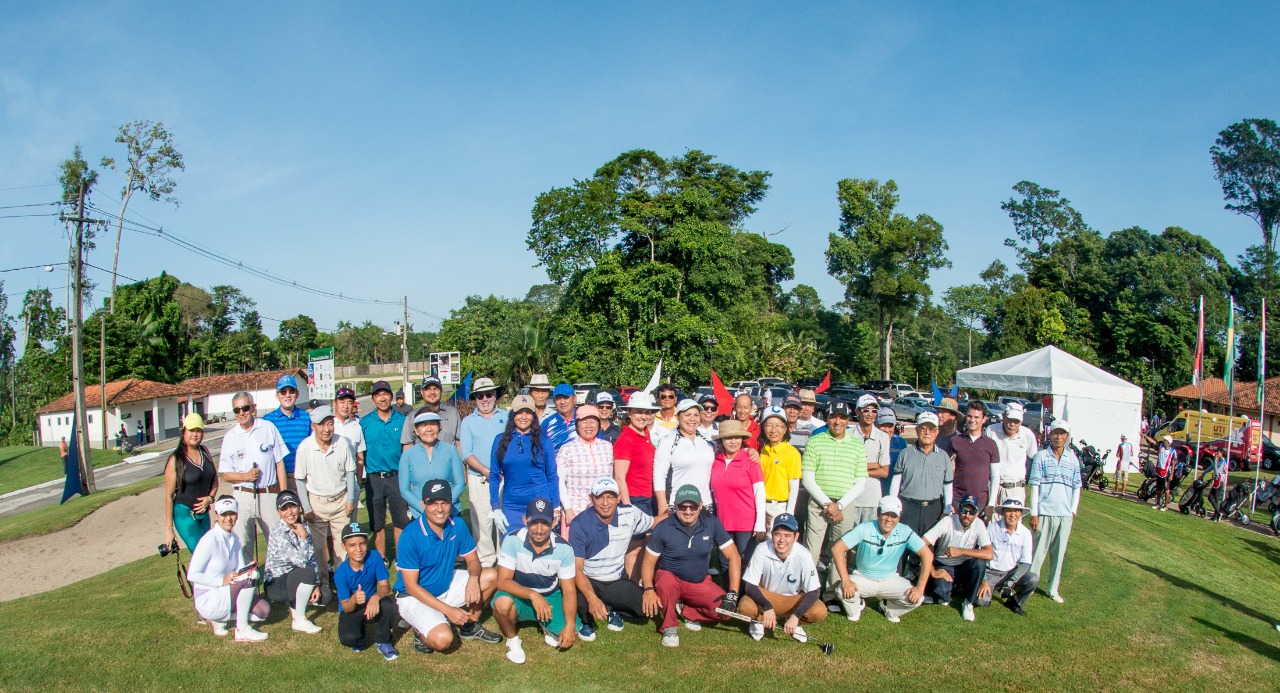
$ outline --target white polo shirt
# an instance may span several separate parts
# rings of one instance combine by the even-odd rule
[[[358,419],[351,417],[344,422],[338,420],[335,415],[334,420],[334,433],[343,438],[352,446],[353,458],[356,453],[366,452],[366,446],[362,428],[359,423]]]
[[[973,550],[987,546],[992,543],[986,526],[980,518],[975,517],[967,530],[963,528],[958,513],[944,517],[923,535],[924,541],[933,548],[936,562],[943,565],[957,566],[967,559],[963,557],[948,558],[944,554],[948,547]]]
[[[1001,482],[1006,483],[1010,482],[1025,481],[1028,473],[1028,461],[1039,451],[1033,432],[1025,426],[1020,427],[1018,434],[1011,438],[1005,435],[1002,424],[997,423],[986,427],[985,434],[996,442],[1000,455],[999,465]]]
[[[713,443],[701,433],[696,431],[692,440],[677,431],[655,441],[654,475],[653,480],[655,490],[661,490],[667,492],[669,504],[674,491],[684,485],[689,484],[699,489],[704,505],[712,505],[712,497],[709,484],[712,466],[716,452]],[[668,470],[672,471],[672,480],[671,487],[667,489],[666,482]]]
[[[244,473],[256,467],[262,472],[255,487],[264,489],[275,485],[280,481],[277,477],[276,463],[282,461],[289,451],[276,427],[270,422],[256,417],[249,431],[237,424],[226,433],[222,441],[219,459],[219,472]],[[255,486],[253,481],[234,482],[235,488]]]
[[[814,560],[808,550],[799,542],[795,542],[785,561],[779,558],[771,541],[765,541],[754,553],[742,576],[742,581],[758,585],[762,589],[783,596],[789,596],[806,593],[820,588],[821,583],[818,577]]]
[[[322,450],[314,435],[303,440],[296,451],[294,476],[311,495],[329,497],[348,493],[348,475],[354,474],[356,467],[355,458],[350,446],[342,439],[335,435],[330,444],[327,452]]]
[[[988,569],[1002,573],[1012,571],[1020,563],[1032,564],[1033,536],[1027,527],[1019,523],[1015,531],[1011,533],[1005,528],[1005,520],[1001,519],[992,524],[988,534],[994,553],[993,559],[988,564]]]
[[[890,449],[891,443],[888,435],[873,425],[869,436],[864,436],[860,423],[850,423],[848,430],[863,439],[867,462],[887,467],[891,466]],[[854,507],[877,507],[882,496],[882,490],[879,479],[869,479],[870,483],[864,484],[864,489],[860,496],[854,499]]]

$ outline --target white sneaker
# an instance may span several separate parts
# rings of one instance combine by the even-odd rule
[[[1049,597],[1056,603],[1060,604],[1064,603],[1064,599],[1060,595],[1056,594],[1050,594]]]
[[[506,646],[506,658],[513,663],[518,664],[523,664],[526,660],[526,655],[523,649],[519,636],[507,639]]]
[[[900,617],[896,616],[891,616],[886,613],[886,620],[891,623],[900,623]]]
[[[227,624],[228,623],[215,621],[212,624],[213,633],[215,636],[222,637],[227,635],[229,631]]]
[[[702,630],[702,624],[696,621],[686,620],[684,623],[685,628],[693,632],[697,632]]]
[[[808,637],[802,626],[797,626],[794,631],[792,637],[798,641],[803,643],[807,641]]]
[[[265,640],[269,637],[268,633],[262,632],[255,629],[251,625],[244,628],[236,627],[234,639],[239,642],[257,642]]]
[[[966,602],[962,607],[962,616],[963,620],[971,622],[975,620],[974,608],[972,604]]]
[[[312,622],[304,617],[300,619],[296,618],[292,620],[292,629],[296,631],[311,634],[316,634],[321,632],[322,628]]]
[[[848,620],[855,622],[859,621],[864,609],[859,609],[849,613],[847,615]]]
[[[675,627],[670,627],[663,630],[662,645],[665,647],[674,648],[679,647],[679,640],[678,629]]]
[[[548,632],[544,632],[544,642],[550,647],[558,649],[559,645],[559,639],[555,636]]]
[[[755,641],[761,641],[764,636],[764,628],[762,624],[758,623],[751,623],[748,627],[748,635]]]

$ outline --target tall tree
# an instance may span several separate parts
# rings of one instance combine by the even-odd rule
[[[1005,245],[1016,250],[1021,268],[1030,275],[1035,261],[1048,255],[1055,242],[1089,229],[1082,217],[1058,191],[1024,180],[1014,185],[1013,190],[1022,197],[1012,197],[1000,205],[1013,222],[1016,238],[1005,239]]]
[[[913,219],[895,210],[899,201],[896,182],[890,180],[883,184],[875,180],[844,179],[838,182],[837,196],[840,208],[840,225],[837,233],[830,234],[826,256],[829,273],[845,285],[845,295],[848,300],[863,300],[875,305],[881,346],[881,370],[885,379],[891,379],[891,348],[895,324],[903,316],[919,308],[932,293],[927,281],[932,270],[951,266],[944,254],[948,248],[941,224],[926,214],[918,215]]]
[[[1227,203],[1225,208],[1254,219],[1262,234],[1261,281],[1261,292],[1269,304],[1274,304],[1277,229],[1280,225],[1280,128],[1275,121],[1268,119],[1245,119],[1222,130],[1210,151],[1216,176],[1220,183]]]
[[[972,366],[973,356],[973,333],[975,324],[985,315],[989,313],[992,300],[992,296],[988,287],[981,284],[969,284],[948,288],[944,294],[944,306],[949,313],[966,326],[968,333],[968,366]]]
[[[307,352],[318,347],[320,342],[318,328],[313,318],[301,314],[295,317],[283,320],[280,324],[276,342],[278,355],[292,367],[307,361]]]

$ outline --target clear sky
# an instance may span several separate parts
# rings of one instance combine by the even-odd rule
[[[955,267],[934,274],[935,290],[971,281],[995,257],[1013,263],[1001,242],[1012,230],[999,205],[1023,178],[1061,190],[1096,229],[1185,227],[1209,238],[1232,259],[1261,237],[1253,221],[1225,211],[1208,152],[1220,128],[1246,117],[1280,118],[1280,46],[1275,38],[1280,6],[1273,3],[913,3],[906,9],[880,3],[199,3],[7,3],[0,25],[0,207],[54,201],[57,166],[79,142],[91,162],[123,150],[112,141],[121,122],[160,119],[175,133],[188,168],[179,177],[179,208],[134,197],[129,213],[289,278],[357,295],[399,300],[441,317],[475,292],[517,297],[546,277],[524,243],[536,194],[586,176],[624,150],[648,147],[668,157],[696,147],[740,168],[772,171],[771,189],[747,229],[772,232],[795,252],[797,281],[814,285],[829,304],[843,291],[825,272],[826,238],[837,227],[836,180],[846,177],[896,179],[906,214],[928,213],[943,223]],[[308,313],[327,331],[343,320],[391,325],[398,308],[352,304],[272,285],[146,236],[125,232],[120,273],[139,278],[165,270],[202,287],[226,282],[241,287],[270,319]],[[0,270],[66,259],[65,233],[55,218],[0,218]],[[0,274],[12,302],[33,285],[64,287],[65,276],[29,270]],[[97,203],[113,210],[122,180],[107,171]],[[111,242],[103,239],[89,262],[109,268]],[[415,327],[434,329],[439,321],[415,315]],[[0,216],[47,211],[42,208],[9,208]]]

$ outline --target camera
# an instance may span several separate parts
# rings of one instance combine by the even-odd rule
[[[171,554],[175,554],[179,552],[179,547],[178,542],[175,540],[168,545],[163,545],[165,544],[158,545],[157,550],[160,557],[166,557]]]

